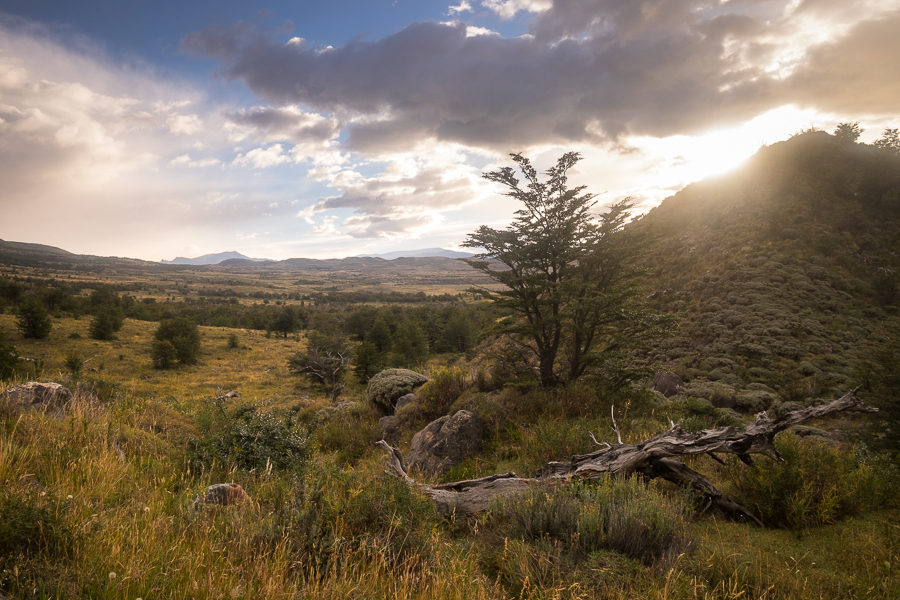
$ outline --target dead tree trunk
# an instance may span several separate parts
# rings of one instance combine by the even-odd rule
[[[421,484],[409,477],[403,465],[400,452],[383,441],[377,443],[389,452],[390,471],[431,498],[443,512],[469,515],[483,512],[495,498],[523,491],[533,484],[551,484],[571,480],[593,480],[608,474],[640,474],[649,478],[661,477],[677,484],[691,488],[732,518],[746,519],[761,525],[759,519],[739,503],[717,490],[709,480],[674,457],[682,455],[708,454],[716,458],[716,453],[736,454],[744,463],[751,464],[751,454],[762,454],[778,461],[783,460],[773,444],[774,435],[779,432],[808,420],[848,410],[871,412],[878,410],[857,399],[854,389],[833,402],[792,411],[772,421],[765,412],[757,414],[755,421],[742,429],[731,427],[716,428],[690,433],[676,425],[655,437],[637,444],[615,444],[587,454],[573,456],[566,460],[547,463],[537,478],[521,478],[514,473],[498,474],[476,479],[436,485]]]

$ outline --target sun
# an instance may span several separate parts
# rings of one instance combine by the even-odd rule
[[[636,138],[631,142],[650,156],[658,158],[653,175],[658,181],[673,185],[682,185],[724,173],[739,166],[757,151],[762,146],[786,139],[792,135],[819,122],[827,121],[828,117],[807,109],[800,109],[792,105],[787,105],[772,110],[750,120],[739,126],[692,135],[680,135],[663,138]]]

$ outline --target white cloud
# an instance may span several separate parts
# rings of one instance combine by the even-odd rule
[[[448,9],[448,15],[452,15],[461,14],[468,12],[472,12],[472,6],[468,0],[461,0],[460,4],[454,5],[450,5]]]
[[[551,8],[552,4],[551,0],[482,0],[481,5],[485,8],[494,12],[504,19],[509,19],[515,16],[518,12],[523,11],[534,13],[539,13],[547,10]]]
[[[274,144],[264,148],[255,148],[239,155],[234,159],[233,164],[241,166],[247,166],[259,169],[269,168],[287,163],[291,161],[290,155],[286,153],[282,144]]]

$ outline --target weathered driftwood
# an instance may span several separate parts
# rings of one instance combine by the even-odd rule
[[[609,474],[640,474],[649,478],[660,477],[692,489],[729,516],[761,524],[757,517],[742,505],[716,489],[708,479],[672,456],[706,454],[718,459],[716,453],[733,453],[749,464],[751,454],[761,454],[778,461],[783,460],[772,442],[777,433],[805,421],[848,410],[871,412],[878,410],[857,399],[854,389],[833,402],[792,411],[774,420],[764,412],[758,414],[753,422],[744,428],[724,427],[688,433],[676,425],[655,437],[637,444],[618,443],[586,454],[573,456],[566,460],[547,463],[537,478],[522,478],[513,473],[497,474],[477,479],[434,485],[417,482],[408,476],[399,451],[382,440],[377,443],[388,452],[390,459],[390,472],[430,497],[442,511],[469,515],[483,512],[494,498],[523,491],[533,484],[552,484],[573,479],[590,480]]]

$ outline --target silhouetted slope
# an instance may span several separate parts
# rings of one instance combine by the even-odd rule
[[[739,388],[774,389],[785,400],[831,395],[852,385],[876,382],[898,334],[898,273],[900,269],[900,156],[860,144],[842,144],[832,136],[817,131],[763,149],[740,170],[712,181],[694,184],[670,198],[635,223],[655,304],[680,318],[679,332],[656,349],[655,357],[688,379],[703,377]]]

